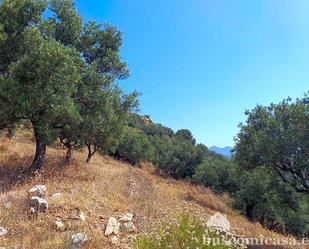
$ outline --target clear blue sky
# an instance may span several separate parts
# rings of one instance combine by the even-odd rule
[[[302,97],[304,92],[309,91],[309,1],[304,0],[156,0],[77,0],[77,7],[85,19],[93,19],[99,22],[108,22],[118,27],[124,34],[122,57],[128,62],[132,77],[120,84],[128,91],[137,90],[142,93],[140,100],[142,113],[150,115],[154,121],[159,122],[175,130],[182,128],[190,129],[198,141],[210,146],[215,145],[220,146],[233,145],[233,137],[237,134],[239,122],[245,121],[244,109],[253,108],[257,103],[266,104],[279,101],[288,96],[294,97]]]

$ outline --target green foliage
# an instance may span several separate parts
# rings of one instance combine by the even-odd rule
[[[209,151],[205,145],[197,144],[192,134],[189,130],[180,130],[175,133],[170,129],[160,124],[155,124],[151,122],[145,122],[138,114],[132,113],[129,116],[128,125],[137,129],[142,133],[147,136],[154,148],[154,156],[152,161],[156,167],[157,172],[163,174],[167,174],[176,178],[181,178],[192,177],[197,166],[206,158],[215,156],[216,154]]]
[[[306,214],[309,215],[308,211],[303,210],[300,205],[302,196],[296,193],[293,188],[286,183],[282,181],[282,179],[267,168],[262,167],[250,171],[246,171],[239,180],[240,180],[240,187],[238,191],[236,191],[234,195],[235,199],[235,206],[242,211],[249,219],[258,221],[266,227],[280,231],[289,231],[299,235],[308,233],[308,228],[304,226],[308,220],[304,219],[302,220],[296,217],[305,218]]]
[[[38,148],[33,165],[33,170],[41,167],[46,145],[54,142],[58,136],[68,148],[85,145],[102,151],[115,144],[125,123],[127,112],[136,106],[136,93],[128,95],[123,93],[116,84],[116,80],[128,77],[128,71],[126,63],[122,62],[119,54],[122,41],[122,35],[116,28],[110,25],[103,25],[92,22],[85,24],[77,11],[73,0],[35,0],[7,1],[0,1],[0,106],[0,128],[2,129],[22,120],[29,120],[33,127]],[[49,6],[49,17],[44,19],[43,15]]]
[[[183,214],[179,220],[179,224],[169,225],[171,224],[164,224],[161,230],[151,236],[141,236],[137,241],[135,247],[137,249],[167,249],[171,248],[176,249],[198,248],[203,249],[209,248],[216,249],[221,249],[236,248],[235,246],[229,245],[225,242],[223,238],[214,231],[206,230],[202,224],[197,218],[193,217]]]
[[[50,0],[50,10],[55,14],[46,21],[52,29],[53,33],[52,36],[58,41],[67,46],[68,45],[74,46],[78,43],[82,29],[82,19],[76,11],[75,4],[70,0]]]
[[[145,161],[151,161],[153,157],[154,151],[154,149],[147,136],[132,128],[128,127],[124,130],[123,137],[118,145],[111,154],[115,157],[129,162],[133,165],[138,165],[140,162]]]
[[[74,49],[67,48],[54,40],[45,40],[40,34],[38,28],[30,28],[24,31],[24,44],[29,52],[17,61],[11,64],[9,72],[11,76],[2,86],[2,91],[6,98],[13,99],[15,104],[6,105],[7,111],[18,119],[20,115],[24,119],[30,119],[37,134],[45,143],[52,143],[57,136],[55,129],[69,121],[76,121],[79,117],[78,111],[72,98],[75,89],[75,85],[79,79],[79,72],[81,64],[78,54]]]
[[[204,152],[201,147],[193,146],[191,143],[185,142],[178,143],[171,139],[167,138],[160,138],[156,136],[151,138],[152,143],[155,148],[155,156],[153,162],[157,166],[157,171],[163,173],[167,174],[176,178],[181,178],[192,177],[195,169],[199,163],[203,160],[204,156]]]
[[[181,143],[182,142],[187,142],[193,144],[191,145],[195,145],[196,141],[193,136],[191,132],[187,129],[180,129],[182,130],[178,130],[175,134],[175,137],[176,141],[177,141]]]
[[[236,140],[236,157],[240,165],[245,168],[268,167],[275,171],[282,179],[290,184],[297,192],[309,192],[309,97],[307,93],[303,99],[297,99],[294,103],[290,99],[284,100],[278,104],[272,104],[269,106],[258,106],[251,111],[246,111],[247,119],[246,124],[240,124],[240,131]]]
[[[216,159],[208,158],[198,165],[198,166],[192,179],[197,183],[202,184],[213,189],[215,191],[219,193],[227,192],[232,193],[236,191],[238,187],[238,169],[236,164],[232,161],[225,159]]]

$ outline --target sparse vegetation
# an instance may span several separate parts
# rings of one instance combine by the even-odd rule
[[[235,156],[229,159],[212,152],[204,144],[198,144],[190,130],[182,129],[176,131],[152,121],[149,116],[141,116],[135,112],[138,106],[137,92],[125,93],[116,82],[129,76],[127,65],[121,58],[122,33],[112,25],[85,21],[77,11],[73,0],[2,0],[0,4],[0,129],[9,138],[0,144],[0,181],[2,191],[21,191],[19,187],[24,186],[40,177],[40,181],[58,180],[59,187],[70,189],[77,182],[84,192],[79,200],[83,200],[87,191],[81,187],[83,183],[100,185],[95,172],[81,167],[81,153],[87,148],[86,162],[90,162],[95,154],[108,155],[136,166],[152,163],[155,173],[211,188],[217,194],[228,194],[233,205],[252,222],[257,222],[270,229],[299,236],[309,235],[309,103],[309,93],[294,102],[289,98],[279,103],[266,106],[259,105],[246,113],[248,121],[240,126],[240,131],[236,138]],[[137,248],[179,248],[194,247],[205,248],[200,244],[203,227],[196,218],[183,216],[178,223],[159,233],[160,239],[145,237],[138,239]],[[10,216],[25,226],[21,228],[22,238],[17,238],[21,246],[30,247],[30,239],[36,241],[36,247],[61,247],[61,241],[50,227],[52,220],[48,221],[47,235],[50,244],[42,246],[44,236],[38,239],[36,230],[32,234],[24,235],[31,219],[22,214],[26,211],[17,208],[1,212],[0,223],[9,224]],[[8,151],[21,130],[28,135],[21,136],[30,147],[35,141],[35,150],[24,151],[20,148],[8,156]],[[64,162],[54,155],[48,157],[47,146],[58,148],[60,144],[66,148],[65,164],[72,163],[68,168],[62,167]],[[195,197],[190,193],[178,193],[184,199],[213,209],[217,206]],[[129,191],[116,189],[122,193],[113,193],[119,201],[114,208],[119,208],[120,200],[135,194],[135,189]],[[154,212],[155,203],[145,202],[139,204],[150,212]],[[72,149],[79,149],[77,160],[72,157]],[[80,209],[79,205],[70,199],[72,205],[69,209]],[[128,177],[123,176],[124,185],[131,186]],[[38,218],[39,230],[46,228]],[[197,241],[188,238],[194,231]],[[83,208],[93,205],[90,198]],[[92,226],[88,224],[93,236],[97,236]],[[67,183],[65,176],[76,181]],[[26,200],[19,199],[20,203]]]
[[[150,235],[146,235],[142,236],[137,240],[135,248],[138,249],[167,249],[171,248],[176,249],[198,248],[203,249],[225,249],[236,248],[236,246],[230,245],[224,239],[221,235],[215,232],[205,228],[201,222],[195,217],[191,217],[187,214],[182,214],[179,218],[178,223],[174,224],[169,224],[167,223],[163,224],[161,230],[155,233]]]

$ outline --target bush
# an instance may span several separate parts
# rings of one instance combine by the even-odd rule
[[[215,191],[219,193],[227,192],[232,193],[236,191],[237,187],[237,167],[235,163],[226,159],[207,159],[201,163],[197,168],[193,177],[193,179],[196,183],[203,184],[204,186],[212,188]]]
[[[308,234],[308,226],[306,226],[306,222],[308,222],[308,208],[307,204],[308,199],[302,199],[302,196],[295,192],[293,188],[288,184],[284,182],[274,173],[270,169],[261,167],[257,169],[245,172],[240,180],[241,180],[240,185],[241,186],[234,196],[235,202],[235,206],[243,212],[249,219],[260,222],[263,225],[270,229],[282,232],[290,232],[296,235]]]
[[[157,168],[159,172],[167,174],[176,178],[177,179],[189,177],[192,177],[197,166],[202,161],[203,157],[202,152],[200,148],[195,146],[188,142],[176,142],[170,139],[151,138],[151,142],[155,148],[155,157],[153,161]]]
[[[210,248],[214,249],[218,249],[237,248],[230,245],[228,246],[223,240],[221,236],[212,231],[206,230],[202,224],[197,218],[191,217],[187,215],[182,215],[179,220],[179,224],[171,225],[165,224],[160,231],[148,237],[147,236],[143,236],[138,239],[135,246],[135,249],[166,249],[170,248],[177,249],[197,248],[202,249]]]
[[[154,153],[154,149],[152,145],[146,135],[143,134],[132,128],[129,127],[125,129],[123,136],[119,144],[113,153],[112,152],[113,156],[119,159],[125,160],[129,162],[133,165],[139,164],[140,162],[145,161],[150,161],[153,159]]]

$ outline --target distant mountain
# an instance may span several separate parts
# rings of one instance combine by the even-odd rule
[[[210,150],[218,154],[220,154],[228,158],[230,158],[232,156],[232,152],[231,152],[233,149],[233,147],[227,146],[223,148],[218,147],[214,146],[210,146],[212,147],[209,147],[209,151]]]

